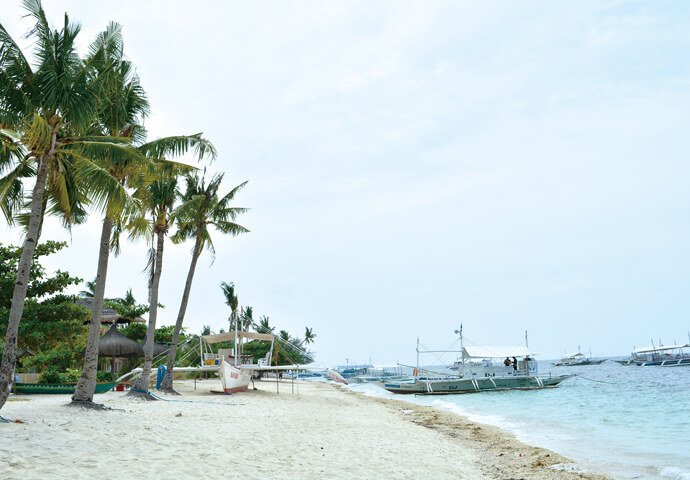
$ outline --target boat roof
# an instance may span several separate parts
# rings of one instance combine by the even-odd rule
[[[567,354],[563,357],[561,358],[569,358],[582,357],[585,355],[579,352],[577,353],[573,353]]]
[[[244,338],[267,341],[272,341],[275,337],[271,334],[241,331],[235,332],[228,332],[216,334],[212,334],[201,336],[208,343],[216,343],[233,341],[237,338]]]
[[[523,357],[532,355],[528,348],[523,346],[465,346],[462,353],[463,358],[495,358],[518,357]]]
[[[637,353],[650,353],[658,351],[664,351],[682,349],[686,348],[690,348],[690,344],[686,344],[682,345],[663,346],[653,347],[645,347],[636,349],[632,352]]]

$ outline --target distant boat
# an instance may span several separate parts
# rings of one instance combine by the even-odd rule
[[[628,360],[620,360],[617,362],[625,365],[648,366],[674,367],[681,366],[690,366],[690,342],[689,344],[679,345],[651,347],[647,347],[635,349]]]
[[[348,384],[361,383],[384,383],[394,381],[402,381],[414,379],[411,375],[403,374],[402,367],[398,365],[392,365],[390,366],[370,366],[362,373],[345,378]]]
[[[392,393],[405,394],[449,394],[472,393],[485,391],[522,390],[552,388],[574,375],[540,376],[537,372],[537,364],[527,347],[498,347],[462,346],[462,327],[460,332],[461,348],[461,362],[458,367],[458,374],[432,378],[419,377],[419,370],[415,369],[415,378],[409,381],[387,382],[383,384],[383,388]],[[426,353],[419,350],[419,340],[416,353]],[[429,353],[442,353],[437,350]]]
[[[578,353],[568,354],[561,358],[559,362],[552,364],[555,366],[573,366],[594,365],[598,365],[604,362],[607,359],[598,359],[587,357],[578,350]]]

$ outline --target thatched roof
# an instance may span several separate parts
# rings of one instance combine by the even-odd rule
[[[140,317],[132,319],[123,317],[113,309],[105,305],[101,309],[101,323],[106,324],[120,323],[121,324],[127,324],[131,322],[140,323],[146,323],[146,320]],[[91,297],[83,297],[78,299],[75,303],[91,311],[92,309],[94,299]],[[91,322],[89,321],[84,323],[87,324]]]
[[[99,357],[137,357],[144,356],[144,352],[142,346],[137,342],[130,339],[118,331],[117,324],[113,324],[107,333],[100,338],[99,345]]]

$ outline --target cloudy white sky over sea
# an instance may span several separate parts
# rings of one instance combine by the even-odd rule
[[[228,309],[218,284],[234,281],[241,305],[252,305],[256,317],[267,315],[275,326],[302,337],[306,325],[315,331],[317,360],[324,364],[414,362],[416,337],[428,348],[442,349],[451,345],[461,322],[467,338],[478,344],[521,344],[528,330],[530,348],[546,360],[581,348],[596,355],[627,355],[634,346],[689,341],[690,319],[690,121],[690,3],[681,1],[311,2],[120,1],[115,3],[44,0],[44,7],[56,27],[65,11],[82,25],[82,52],[111,19],[124,26],[125,49],[150,97],[153,112],[146,124],[151,138],[201,132],[216,145],[220,156],[207,170],[225,173],[223,192],[248,179],[235,204],[252,209],[238,220],[252,232],[237,238],[214,237],[217,253],[213,266],[207,253],[200,259],[185,322],[189,331],[227,328]],[[69,235],[54,222],[47,223],[42,239],[66,239],[71,246],[45,263],[89,280],[95,278],[100,218],[97,214]],[[119,297],[131,286],[138,300],[146,300],[145,244],[127,244],[119,257],[111,259],[106,294]],[[174,323],[190,258],[191,245],[167,245],[158,325]],[[4,0],[0,20],[17,40],[30,29],[18,0]],[[16,243],[21,235],[1,222],[2,243]]]

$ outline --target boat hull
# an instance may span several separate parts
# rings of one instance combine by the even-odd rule
[[[17,383],[13,385],[13,392],[20,394],[74,394],[77,383],[71,384],[39,384]],[[119,382],[108,382],[106,383],[97,383],[95,389],[95,393],[103,393],[108,391],[115,387]]]
[[[251,374],[223,360],[220,367],[219,374],[224,393],[229,394],[240,392],[248,390],[251,379]]]
[[[548,377],[528,376],[463,378],[442,380],[432,380],[428,381],[418,380],[412,382],[384,383],[383,388],[390,392],[400,394],[454,394],[475,393],[485,391],[498,391],[520,389],[532,389],[552,388],[574,375],[563,375],[559,376]]]

